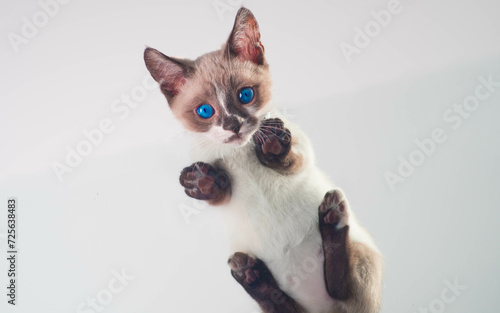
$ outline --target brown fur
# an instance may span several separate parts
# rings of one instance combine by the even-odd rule
[[[183,124],[187,129],[197,132],[205,132],[215,125],[223,125],[228,118],[226,111],[230,114],[249,119],[249,123],[257,124],[257,120],[254,115],[266,104],[271,101],[271,79],[268,66],[264,58],[264,53],[257,22],[249,10],[242,10],[228,40],[221,49],[201,56],[194,61],[169,57],[154,49],[146,48],[144,55],[146,65],[153,77],[160,85],[174,114]],[[254,91],[254,98],[249,104],[241,104],[238,100],[238,92],[245,87],[252,87]],[[208,119],[200,118],[196,113],[196,108],[202,104],[211,104],[215,110],[215,115]],[[224,95],[224,105],[218,97],[217,90]]]
[[[379,313],[381,306],[382,274],[381,270],[383,262],[379,253],[361,243],[350,241],[349,236],[349,225],[344,226],[338,230],[338,226],[342,219],[348,220],[348,204],[342,192],[338,190],[334,190],[327,193],[319,209],[319,226],[323,241],[325,283],[329,294],[334,299],[342,300],[336,303],[337,308],[333,312]]]
[[[253,127],[258,127],[259,115],[271,98],[271,79],[257,22],[249,10],[242,8],[237,15],[233,30],[228,40],[220,50],[205,54],[193,61],[169,57],[154,49],[147,48],[144,55],[146,66],[160,86],[174,114],[187,129],[196,132],[209,132],[214,126],[238,135],[244,123]],[[329,295],[336,300],[330,313],[375,313],[380,311],[381,301],[382,259],[378,252],[361,243],[350,241],[349,236],[349,225],[337,228],[341,220],[347,220],[348,204],[338,190],[327,194],[319,209],[319,226],[323,242],[325,283]],[[230,259],[233,276],[260,305],[264,313],[302,313],[303,309],[280,289],[268,268],[261,260],[252,258],[245,254],[237,253]],[[293,152],[293,146],[297,143],[282,123],[272,131],[265,133],[263,137],[254,137],[257,157],[262,164],[284,175],[294,174],[301,170],[304,160]],[[199,162],[183,170],[180,180],[188,196],[207,201],[212,204],[219,204],[229,199],[231,192],[228,176],[217,166]],[[255,98],[249,104],[241,104],[238,99],[239,90],[246,87],[253,87]],[[215,110],[215,114],[207,119],[200,118],[195,111],[202,104],[210,104]]]
[[[296,139],[292,136],[291,142],[291,146],[292,148],[286,157],[285,161],[283,161],[287,164],[289,164],[286,168],[282,169],[277,169],[277,171],[284,175],[293,175],[299,172],[300,172],[301,169],[303,165],[303,156],[295,153],[293,151],[293,146],[297,144]]]

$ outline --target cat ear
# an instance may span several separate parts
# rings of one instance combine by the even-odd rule
[[[182,62],[181,60],[172,58],[167,56],[155,49],[147,47],[144,52],[144,58],[147,68],[154,79],[160,84],[160,88],[167,98],[169,100],[179,93],[180,88],[185,84],[187,75],[192,69],[188,64]]]
[[[265,63],[264,54],[264,48],[260,41],[260,35],[258,23],[251,11],[243,7],[238,12],[235,21],[234,26],[226,45],[226,52],[232,56],[236,56],[241,61],[250,61],[258,65],[262,65]]]

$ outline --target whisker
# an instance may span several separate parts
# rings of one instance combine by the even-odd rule
[[[263,144],[265,141],[265,134],[260,130],[255,134],[257,134],[257,138],[258,138],[261,144]]]

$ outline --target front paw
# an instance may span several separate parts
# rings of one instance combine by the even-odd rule
[[[284,169],[290,167],[294,160],[289,156],[291,148],[291,134],[289,130],[285,128],[283,121],[278,118],[263,120],[259,130],[254,134],[253,138],[255,145],[256,154],[260,162],[264,165],[271,168]]]
[[[223,170],[217,169],[209,164],[201,162],[197,162],[188,167],[184,168],[181,173],[179,180],[181,185],[185,188],[185,193],[190,197],[200,200],[207,200],[210,202],[215,203],[223,200],[230,190],[230,183],[229,178]]]

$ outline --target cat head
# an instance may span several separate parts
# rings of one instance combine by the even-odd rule
[[[257,22],[252,13],[246,8],[241,8],[237,14],[233,29],[227,41],[220,50],[205,54],[195,60],[182,59],[169,57],[152,48],[146,48],[144,55],[146,66],[153,77],[159,84],[160,88],[176,118],[189,130],[216,144],[238,146],[246,144],[257,129],[266,112],[271,99],[271,82],[268,64],[265,59],[264,48],[260,41],[260,34]]]

